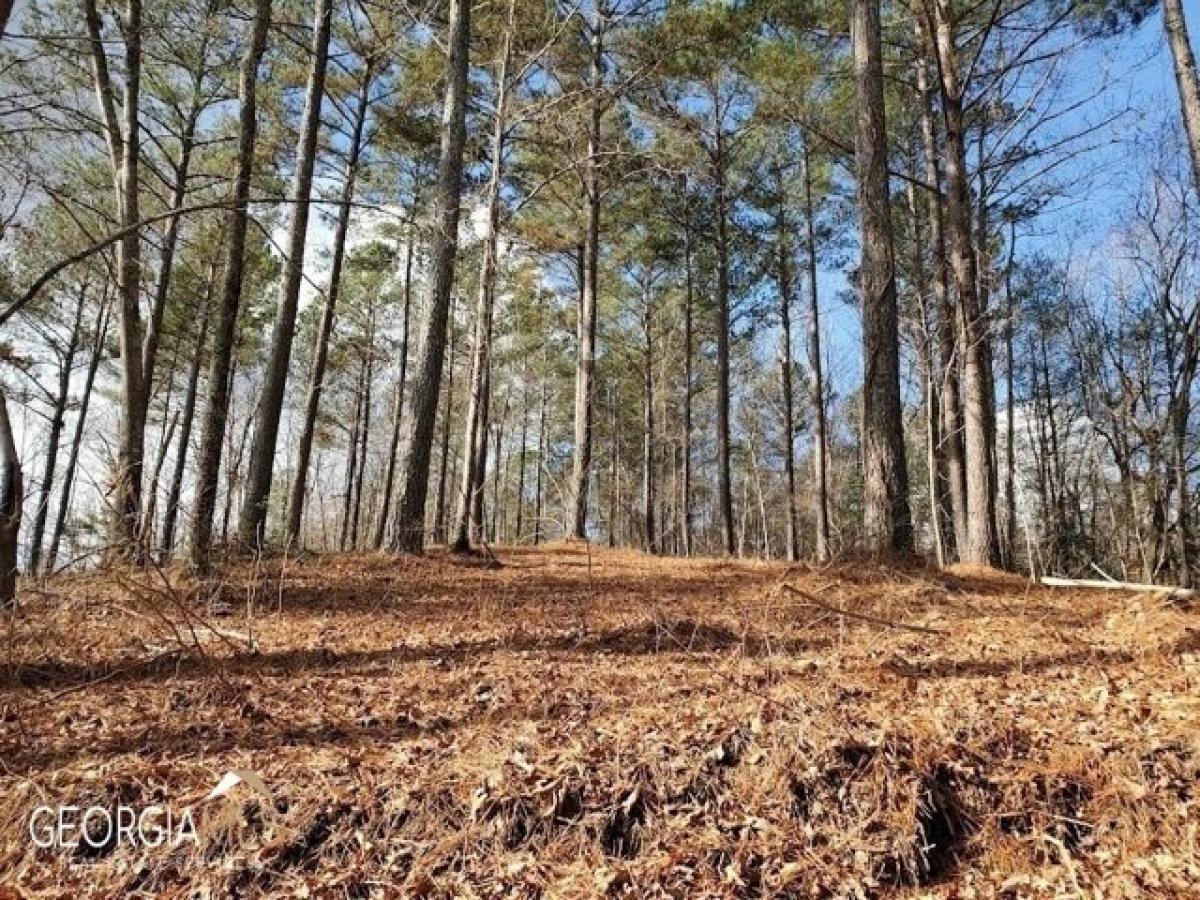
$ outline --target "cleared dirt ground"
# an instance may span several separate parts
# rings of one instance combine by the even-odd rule
[[[438,555],[422,560],[363,555],[284,560],[232,569],[216,596],[171,573],[64,577],[24,586],[21,611],[0,632],[0,896],[641,897],[1200,897],[1200,608],[1159,596],[1038,589],[1011,575],[845,563],[823,569],[709,560],[683,561],[563,545],[542,549],[499,548],[500,567]],[[203,846],[37,849],[26,832],[32,808],[58,804],[159,804],[195,813]],[[212,800],[204,799],[227,771],[260,775]]]

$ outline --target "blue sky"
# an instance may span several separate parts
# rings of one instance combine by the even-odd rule
[[[1064,130],[1082,124],[1086,118],[1128,105],[1133,110],[1104,132],[1107,144],[1089,152],[1059,173],[1065,192],[1038,219],[1018,232],[1018,257],[1035,253],[1078,255],[1105,242],[1121,218],[1144,174],[1143,146],[1138,141],[1179,119],[1179,106],[1170,53],[1163,34],[1160,14],[1156,12],[1135,32],[1100,44],[1079,49],[1075,54],[1071,88],[1081,95],[1108,83],[1098,100],[1062,124]],[[842,270],[828,270],[820,272],[825,347],[834,388],[843,397],[861,382],[861,331],[858,311],[844,301],[846,281]],[[1200,0],[1183,0],[1194,50],[1200,55]]]

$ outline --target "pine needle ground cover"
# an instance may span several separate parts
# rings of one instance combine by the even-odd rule
[[[173,572],[63,577],[25,586],[19,613],[5,623],[0,672],[0,896],[635,897],[1184,897],[1200,895],[1200,609],[1161,596],[1046,589],[989,570],[930,570],[846,563],[822,569],[753,562],[663,559],[572,545],[496,551],[498,564],[438,555],[421,560],[362,555],[278,560],[230,568],[221,584],[201,586]],[[150,847],[127,841],[40,848],[29,836],[30,812],[40,805],[112,806],[158,804],[194,815],[199,842]]]

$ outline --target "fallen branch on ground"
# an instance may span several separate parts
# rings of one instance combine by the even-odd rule
[[[1196,590],[1166,585],[1086,579],[1072,579],[1059,576],[1044,576],[1040,578],[1040,583],[1044,586],[1133,591],[1138,592],[1154,592],[1165,593],[1178,598],[1191,598],[1196,596]]]
[[[848,610],[824,603],[809,593],[786,583],[781,586],[789,592],[804,599],[806,604],[836,615],[867,622],[885,627],[927,634],[942,636],[949,636],[949,631],[928,626],[908,624]]]

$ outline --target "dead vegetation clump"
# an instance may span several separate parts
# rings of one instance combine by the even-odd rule
[[[1031,588],[1009,575],[854,564],[820,569],[722,561],[679,561],[568,546],[539,550],[501,548],[499,569],[447,556],[399,560],[371,555],[282,561],[228,571],[216,616],[213,590],[172,573],[151,587],[136,576],[59,578],[25,593],[21,614],[8,623],[0,685],[0,887],[19,896],[589,897],[1194,896],[1200,888],[1195,788],[1200,778],[1200,655],[1196,611],[1158,597]],[[155,848],[110,842],[82,850],[34,847],[25,829],[37,804],[152,804],[194,811],[202,844]]]

